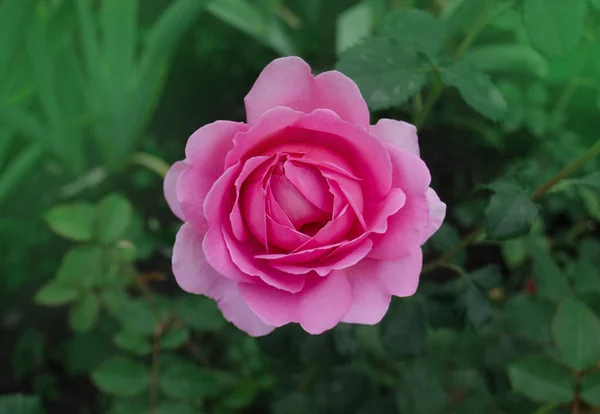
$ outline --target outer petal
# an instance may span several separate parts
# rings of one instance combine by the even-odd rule
[[[190,136],[185,149],[188,162],[202,169],[204,173],[211,177],[214,181],[225,171],[224,164],[226,154],[233,148],[233,138],[236,133],[248,130],[248,125],[243,123],[227,121],[216,121],[216,122],[206,125],[196,131]]]
[[[223,233],[221,228],[210,228],[204,237],[202,244],[202,248],[207,261],[218,273],[226,278],[235,281],[250,282],[254,281],[253,277],[243,272],[233,261],[230,253],[227,247]]]
[[[188,166],[187,161],[177,161],[171,166],[166,175],[163,184],[163,189],[165,198],[172,212],[181,220],[185,220],[177,195],[177,183],[180,175]]]
[[[218,301],[218,305],[226,319],[232,323],[241,330],[254,337],[267,335],[275,329],[275,326],[266,325],[248,306],[239,293],[238,285],[232,282],[233,288],[229,289],[223,297]]]
[[[442,224],[445,217],[446,211],[446,204],[442,202],[435,191],[430,187],[427,191],[427,198],[429,205],[429,225],[425,228],[421,242],[424,243],[428,239],[439,229]]]
[[[306,331],[312,334],[319,334],[334,327],[347,312],[351,304],[352,296],[350,284],[343,272],[332,272],[327,278],[314,278],[310,280],[302,291],[294,294],[275,289],[264,284],[239,284],[240,293],[252,311],[256,313],[265,323],[275,326],[281,326],[290,322],[299,322]]]
[[[366,324],[372,325],[380,322],[387,311],[391,300],[391,295],[387,287],[379,278],[376,272],[379,261],[366,259],[353,266],[344,270],[352,288],[352,305],[349,311],[342,320],[342,322]]]
[[[177,181],[176,191],[182,213],[186,221],[191,223],[198,232],[203,233],[207,230],[208,224],[203,211],[203,206],[209,192],[216,181],[208,175],[200,168],[190,164],[180,175]]]
[[[366,104],[356,84],[349,78],[337,71],[325,72],[313,79],[310,66],[299,57],[286,57],[275,60],[265,67],[245,99],[247,117],[249,124],[256,124],[264,112],[277,106],[283,106],[307,113],[319,108],[331,109],[347,121],[368,128],[369,124],[369,112]]]
[[[420,274],[423,264],[423,259],[422,250],[419,248],[411,255],[401,260],[395,261],[384,261],[365,259],[365,264],[370,270],[387,288],[392,295],[401,297],[412,296],[416,291],[418,286]]]
[[[410,152],[418,156],[419,156],[419,149],[417,131],[415,126],[406,122],[388,119],[380,119],[376,124],[370,127],[370,132],[381,140],[394,146],[399,149]]]

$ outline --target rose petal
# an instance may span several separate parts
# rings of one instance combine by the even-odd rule
[[[370,132],[381,140],[394,146],[399,149],[410,152],[420,157],[417,132],[417,130],[415,126],[406,122],[388,119],[380,119],[376,124],[370,127]]]
[[[278,223],[271,217],[267,215],[267,231],[269,244],[276,246],[285,250],[292,251],[310,240],[310,237],[298,231],[291,226],[285,226]]]
[[[241,271],[237,265],[233,261],[226,244],[221,228],[210,228],[204,237],[202,243],[202,247],[206,260],[218,273],[226,278],[236,281],[251,282],[255,279],[253,277]]]
[[[333,197],[329,190],[326,180],[314,167],[292,161],[289,161],[284,164],[285,175],[288,179],[306,199],[320,209],[326,212],[331,212],[333,203]]]
[[[225,319],[232,323],[239,329],[254,337],[263,336],[268,334],[274,330],[275,326],[266,325],[247,305],[240,295],[238,286],[235,282],[231,282],[233,286],[229,289],[217,303],[222,312]]]
[[[199,206],[203,206],[203,214],[207,221],[210,227],[215,227],[219,228],[228,219],[236,197],[235,179],[240,174],[242,167],[239,162],[226,170],[214,183],[206,195],[203,204],[192,203],[190,199],[189,209],[202,210]],[[196,176],[196,181],[191,180],[185,182],[190,192],[193,191],[192,184],[201,181],[201,176]],[[179,197],[182,202],[182,207],[186,207],[184,206],[181,193]],[[180,184],[183,178],[183,173],[180,182]],[[185,215],[187,213],[184,208]]]
[[[398,212],[406,203],[406,196],[402,190],[398,188],[394,188],[390,192],[384,199],[384,200],[378,203],[368,203],[365,207],[365,222],[368,223],[368,230],[380,234],[386,232],[388,227],[388,218]]]
[[[204,170],[194,165],[191,165],[180,174],[177,184],[176,190],[181,210],[186,221],[190,222],[198,232],[202,233],[206,232],[208,225],[207,219],[203,210],[203,206],[215,182]],[[218,206],[224,205],[219,202]]]
[[[435,191],[431,188],[429,188],[426,194],[429,206],[429,222],[423,233],[421,243],[425,243],[440,227],[442,224],[446,214],[446,204],[442,202]]]
[[[310,66],[299,57],[286,57],[275,60],[265,67],[252,88],[244,100],[246,108],[248,122],[252,124],[257,123],[263,113],[268,110],[278,106],[283,106],[307,113],[319,108],[327,108],[332,110],[347,121],[368,128],[369,124],[369,112],[365,102],[356,84],[349,78],[337,71],[325,72],[313,79]]]
[[[348,233],[356,218],[351,208],[347,204],[340,214],[335,218],[327,223],[312,237],[308,237],[303,244],[296,246],[295,251],[302,251],[333,244],[339,242],[342,237]]]
[[[352,306],[341,322],[365,324],[371,325],[379,323],[388,310],[391,299],[391,295],[387,287],[378,277],[376,270],[377,263],[384,263],[382,262],[366,259],[344,270],[352,289]]]
[[[368,267],[372,273],[378,277],[392,295],[402,297],[412,296],[416,291],[419,283],[419,279],[423,264],[423,258],[422,251],[419,247],[413,254],[397,261],[385,261],[366,259],[364,266]]]
[[[168,171],[163,182],[163,190],[166,201],[174,215],[184,222],[185,219],[176,193],[178,179],[181,174],[188,166],[187,162],[185,161],[178,161],[173,164]]]
[[[265,192],[262,187],[260,181],[254,180],[250,182],[246,182],[241,194],[241,202],[243,215],[245,224],[256,239],[262,243],[267,249],[267,230],[265,204]]]

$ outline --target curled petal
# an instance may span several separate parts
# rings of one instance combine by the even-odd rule
[[[172,212],[181,220],[185,220],[177,195],[177,183],[181,174],[188,166],[187,161],[176,161],[170,168],[167,173],[163,182],[163,190],[165,198]]]
[[[431,188],[429,188],[426,194],[429,205],[429,222],[424,231],[422,238],[421,243],[424,243],[428,239],[439,229],[442,224],[445,217],[446,211],[446,204],[442,202],[435,191]]]
[[[232,285],[218,301],[218,305],[226,319],[233,324],[239,329],[254,337],[263,336],[268,334],[274,330],[275,326],[268,325],[259,318],[248,306],[241,296],[239,292],[238,284],[231,281]]]
[[[384,142],[388,143],[399,149],[412,153],[417,156],[420,156],[418,141],[417,130],[415,126],[406,122],[388,119],[380,119],[376,124],[370,127],[370,132]]]
[[[322,174],[314,167],[292,161],[288,161],[284,166],[285,176],[307,200],[323,211],[328,212],[332,211],[333,199],[326,181]]]

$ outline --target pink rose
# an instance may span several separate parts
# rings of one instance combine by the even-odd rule
[[[187,159],[174,163],[164,181],[165,197],[173,212],[184,222],[176,237],[173,254],[173,272],[179,285],[186,291],[215,299],[225,318],[250,335],[260,336],[290,322],[298,322],[308,333],[319,334],[341,322],[368,324],[378,323],[387,311],[392,296],[412,296],[416,291],[422,266],[421,246],[442,224],[446,207],[430,187],[430,172],[420,157],[415,126],[386,118],[371,127],[369,110],[355,82],[335,70],[313,77],[309,66],[298,57],[276,59],[266,67],[245,99],[247,123],[218,121],[200,128],[189,138],[185,151]]]

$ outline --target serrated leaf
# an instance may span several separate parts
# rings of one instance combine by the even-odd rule
[[[149,371],[146,366],[128,357],[122,356],[114,356],[105,361],[96,369],[92,373],[92,379],[95,385],[101,390],[109,394],[126,397],[132,397],[137,395],[146,389],[149,383]]]
[[[96,236],[99,242],[107,244],[118,241],[120,239],[131,223],[132,217],[132,207],[128,200],[124,197],[117,194],[106,196],[98,205],[96,215],[97,216],[95,230]]]
[[[367,3],[363,2],[355,5],[343,11],[338,17],[336,25],[336,50],[338,55],[350,47],[353,46],[366,37],[371,33],[373,26],[372,6]]]
[[[165,349],[170,350],[176,349],[180,347],[188,340],[190,332],[188,328],[184,327],[176,327],[166,332],[161,339],[161,347]]]
[[[418,52],[424,53],[431,57],[437,56],[443,48],[446,40],[446,35],[444,26],[431,14],[420,10],[408,8],[404,8],[395,10],[388,14],[384,21],[383,33],[388,36],[400,42],[406,47]]]
[[[523,394],[533,400],[546,403],[566,403],[572,400],[575,393],[575,381],[569,372],[558,365],[552,360],[542,356],[532,356],[520,360],[512,364],[508,368],[508,374],[512,387],[517,391]]]
[[[93,223],[95,215],[95,209],[91,204],[83,203],[74,203],[55,207],[48,212],[45,217],[46,221],[52,230],[59,235],[66,238],[77,241],[88,241],[92,239],[93,233]]]
[[[563,361],[571,367],[577,370],[582,370],[591,366],[600,360],[600,319],[583,303],[577,299],[569,298],[563,301],[559,306],[552,324],[552,331],[557,346],[561,353]]]
[[[95,294],[90,292],[81,297],[78,301],[73,304],[69,310],[69,324],[72,329],[77,332],[85,332],[90,330],[94,325],[97,319],[100,308],[100,305],[98,299]]]
[[[439,69],[442,82],[446,85],[457,88],[464,101],[472,108],[487,118],[497,121],[503,119],[507,110],[507,105],[502,95],[492,82],[488,76],[476,69],[467,62],[460,61],[451,66]]]
[[[79,295],[79,291],[72,286],[58,282],[59,281],[54,280],[42,287],[35,295],[35,301],[40,304],[48,306],[57,306],[69,303],[75,300]]]
[[[564,57],[577,46],[583,33],[586,5],[584,0],[573,0],[566,2],[562,0],[526,0],[523,6],[524,22],[533,45],[545,54],[555,57]]]
[[[117,346],[121,349],[130,352],[135,355],[142,356],[150,354],[152,349],[152,345],[147,337],[140,334],[124,331],[118,334],[114,337],[114,341]]]
[[[349,49],[343,53],[337,65],[337,69],[344,73],[356,82],[370,107],[375,110],[387,108],[404,104],[408,99],[418,93],[425,84],[427,79],[427,73],[433,69],[427,64],[422,62],[416,53],[397,42],[386,38],[371,38]]]
[[[187,294],[178,299],[175,305],[178,315],[185,323],[193,328],[203,331],[210,332],[214,332],[223,329],[227,324],[222,314],[215,301],[195,295]]]
[[[45,412],[41,404],[40,399],[36,396],[28,396],[21,394],[6,394],[4,395],[0,395],[0,414],[42,414]]]
[[[488,206],[485,211],[485,225],[488,236],[493,239],[502,240],[518,237],[529,232],[538,217],[538,210],[535,204],[530,200],[529,196],[516,185],[509,184],[505,184],[495,188],[495,193],[491,198]]]
[[[170,358],[164,361],[160,370],[161,374],[159,384],[162,391],[169,397],[179,399],[201,399],[212,394],[220,388],[216,377],[211,373],[193,364],[188,361],[177,358]]]
[[[545,298],[554,302],[558,302],[569,295],[571,291],[566,275],[560,269],[546,250],[536,243],[530,243],[529,249],[533,258],[534,270],[534,276],[536,283],[536,292],[540,297]]]
[[[581,397],[584,402],[593,406],[600,406],[600,370],[592,373],[585,375],[581,383]]]

